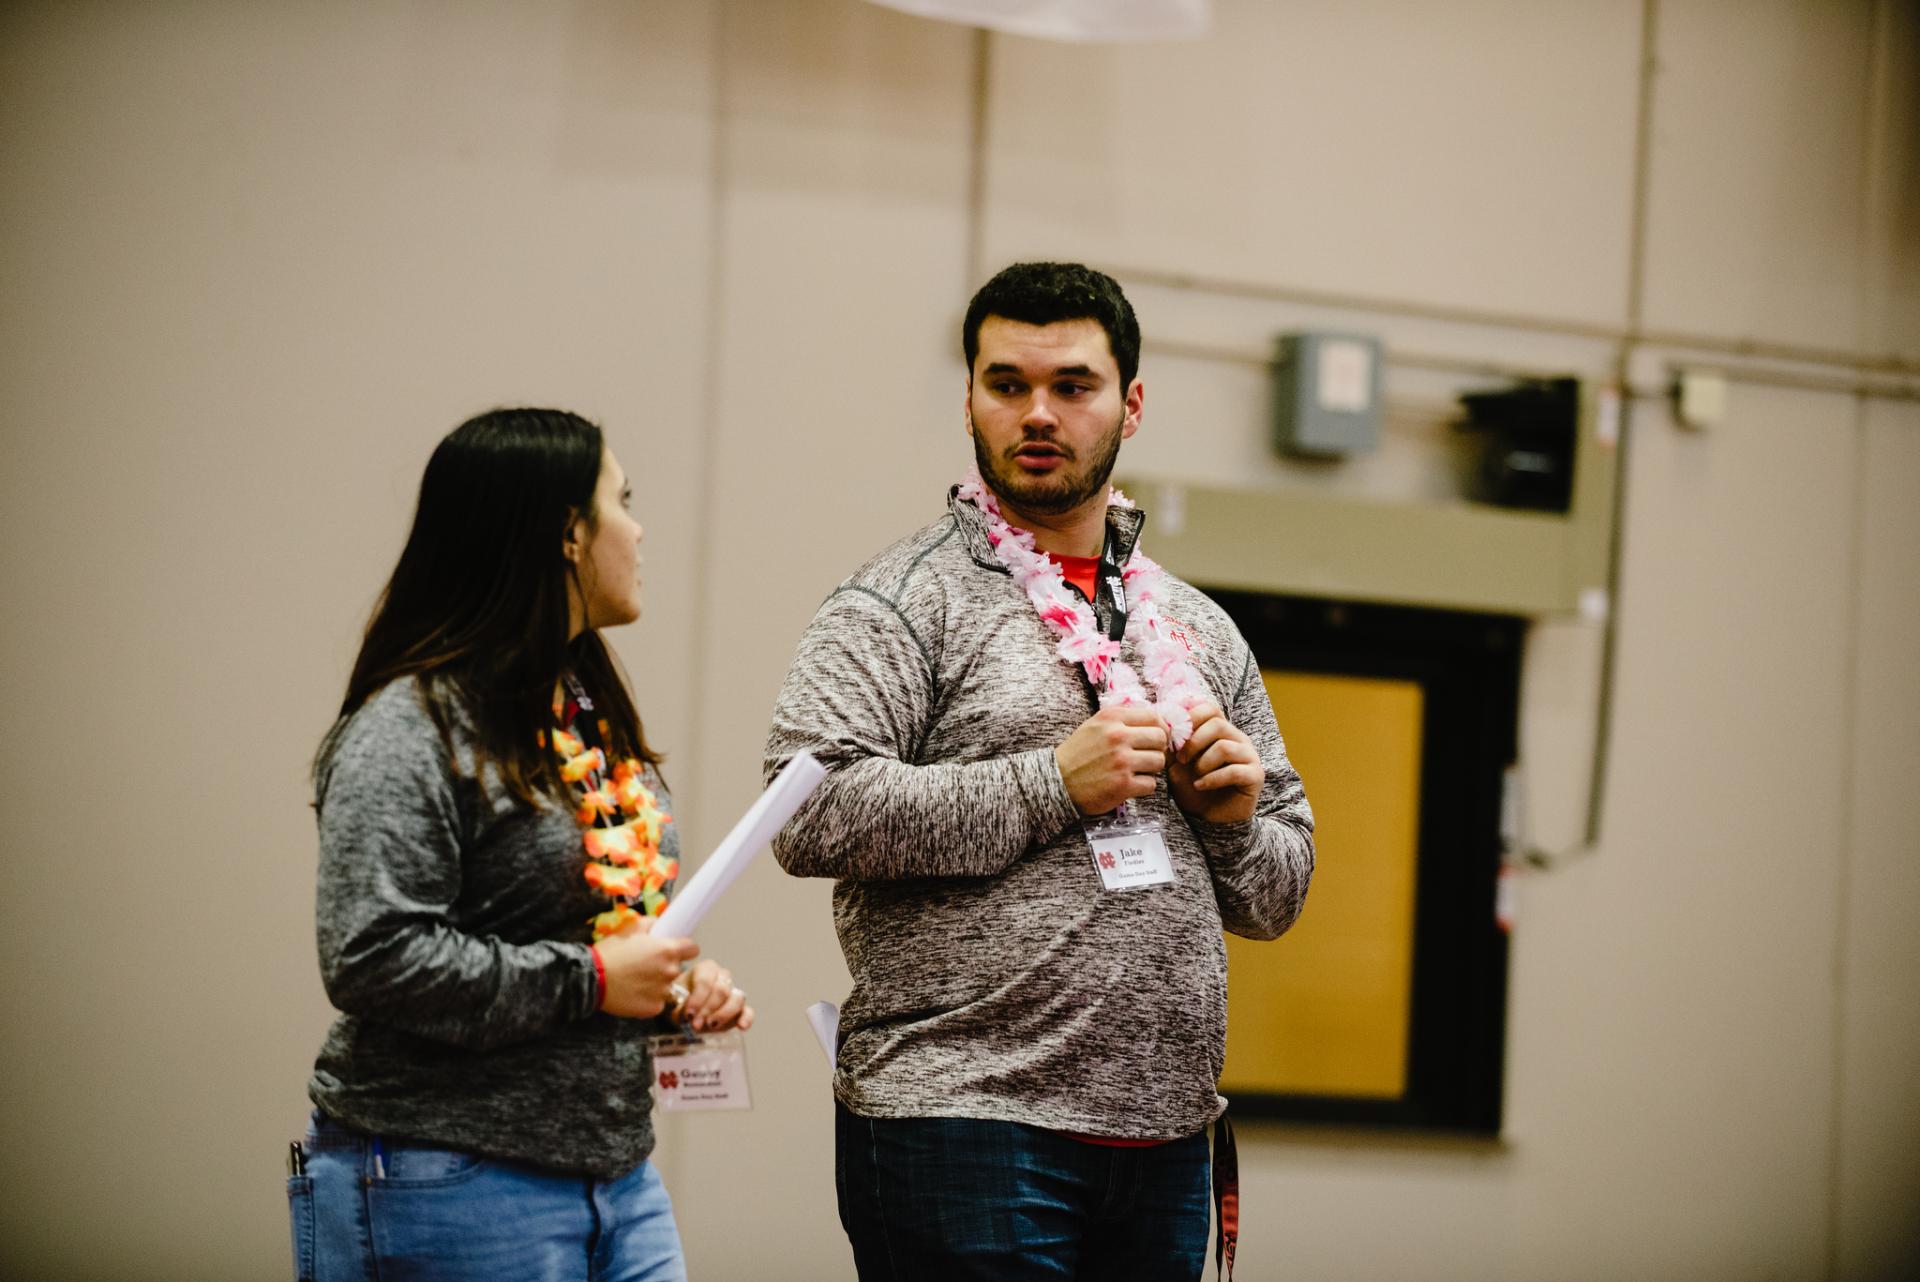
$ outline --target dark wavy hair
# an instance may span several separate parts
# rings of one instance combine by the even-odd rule
[[[1029,262],[1012,264],[992,277],[972,298],[963,321],[963,351],[970,379],[979,346],[979,330],[987,316],[998,316],[1027,324],[1042,325],[1085,318],[1095,320],[1104,329],[1119,371],[1123,393],[1137,374],[1141,341],[1139,325],[1132,308],[1117,282],[1110,276],[1077,263]]]
[[[577,569],[562,552],[566,533],[576,518],[596,527],[595,493],[604,452],[601,428],[576,414],[553,409],[496,409],[464,422],[439,443],[426,465],[411,531],[393,572],[373,611],[335,723],[316,753],[316,775],[323,773],[346,720],[391,681],[416,678],[428,712],[451,751],[453,724],[464,721],[475,737],[477,779],[492,765],[513,795],[527,803],[564,796],[554,754],[541,744],[552,727],[555,684],[570,670],[591,695],[610,759],[633,756],[658,765],[617,662],[599,635],[589,628],[570,641],[569,585],[578,588]]]

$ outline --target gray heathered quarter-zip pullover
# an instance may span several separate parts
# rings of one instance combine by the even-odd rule
[[[608,901],[586,883],[582,830],[573,815],[555,803],[532,809],[514,799],[495,771],[484,789],[476,780],[472,734],[463,720],[453,725],[451,757],[411,678],[390,683],[351,716],[317,785],[320,846],[317,893],[317,940],[322,979],[338,1010],[309,1081],[309,1096],[332,1118],[367,1133],[426,1142],[600,1178],[616,1178],[637,1166],[652,1151],[649,1036],[655,1023],[599,1013],[589,921]],[[664,810],[672,807],[663,782],[649,767],[648,782]],[[678,853],[677,831],[669,825],[661,843],[670,858]]]
[[[980,512],[949,494],[949,514],[871,559],[826,599],[802,637],[776,707],[764,765],[769,778],[799,749],[811,750],[831,774],[773,844],[789,874],[835,878],[834,922],[854,983],[841,1015],[836,1095],[857,1115],[894,1118],[939,1116],[1005,1120],[1112,1138],[1171,1138],[1196,1133],[1225,1107],[1215,1088],[1225,1052],[1226,962],[1222,930],[1268,940],[1287,930],[1300,911],[1313,868],[1312,815],[1248,645],[1222,610],[1193,587],[1167,575],[1160,612],[1193,640],[1192,663],[1229,719],[1252,739],[1267,773],[1253,820],[1212,825],[1176,808],[1165,784],[1131,808],[1161,827],[1177,882],[1123,893],[1104,890],[1052,752],[1097,706],[1082,672],[1054,655],[1055,638],[992,552]],[[1118,559],[1130,554],[1144,518],[1137,509],[1109,507],[1107,521]],[[1124,657],[1138,669],[1137,625],[1127,634]]]

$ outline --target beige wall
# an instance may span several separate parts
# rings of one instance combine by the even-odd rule
[[[648,535],[648,618],[617,638],[670,764],[691,849],[706,849],[755,788],[763,721],[796,633],[829,586],[877,546],[927,518],[963,457],[954,331],[976,235],[988,264],[1037,253],[1617,328],[1629,321],[1640,3],[1217,3],[1216,35],[1197,44],[1085,49],[993,39],[982,201],[968,202],[972,36],[852,0],[228,3],[0,7],[0,645],[9,709],[0,758],[8,882],[1,909],[0,1275],[44,1278],[247,1279],[285,1275],[279,1164],[327,1011],[311,959],[312,837],[303,778],[433,440],[468,412],[504,401],[557,401],[601,418],[637,481]],[[1920,416],[1909,403],[1736,383],[1723,428],[1685,435],[1651,399],[1634,406],[1611,778],[1599,851],[1524,881],[1514,943],[1505,1143],[1490,1146],[1248,1127],[1242,1278],[1891,1278],[1920,1259],[1920,792],[1920,668],[1911,657],[1920,622]],[[1920,358],[1920,19],[1911,0],[1660,0],[1644,265],[1648,327]],[[702,942],[738,969],[759,1003],[752,1115],[666,1121],[661,1152],[698,1278],[848,1278],[833,1202],[825,1071],[799,1009],[845,991],[822,884],[796,882],[757,868]],[[1129,465],[1170,475],[1312,483],[1268,459],[1256,372],[1150,352],[1148,421]],[[1359,311],[1342,318],[1426,351],[1602,372],[1603,342]],[[1261,350],[1279,326],[1333,313],[1145,286],[1133,290],[1152,338]],[[1420,487],[1419,414],[1358,488]]]

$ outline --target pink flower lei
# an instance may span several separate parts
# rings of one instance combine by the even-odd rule
[[[1128,629],[1142,625],[1136,636],[1144,673],[1137,673],[1121,657],[1121,644],[1102,635],[1093,607],[1067,585],[1056,562],[1035,548],[1034,533],[1011,526],[1002,515],[996,496],[984,483],[976,466],[970,466],[957,491],[960,498],[982,511],[995,555],[1028,597],[1042,621],[1060,638],[1055,651],[1063,661],[1080,664],[1100,696],[1101,707],[1140,705],[1153,707],[1167,724],[1174,749],[1182,747],[1193,732],[1191,708],[1213,697],[1190,663],[1186,646],[1169,634],[1157,606],[1164,581],[1164,571],[1136,547],[1121,571],[1129,608]],[[1124,508],[1135,506],[1117,487],[1110,489],[1110,503]],[[1141,676],[1158,691],[1158,698],[1149,695]]]

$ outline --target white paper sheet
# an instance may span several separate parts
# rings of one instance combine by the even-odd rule
[[[837,1068],[837,1041],[838,1009],[835,1003],[823,1000],[814,1003],[806,1008],[807,1019],[820,1043],[831,1069]]]
[[[706,914],[757,854],[768,847],[772,839],[826,777],[826,771],[810,753],[803,751],[794,756],[766,790],[756,800],[689,881],[677,891],[651,929],[658,936],[691,937]]]

